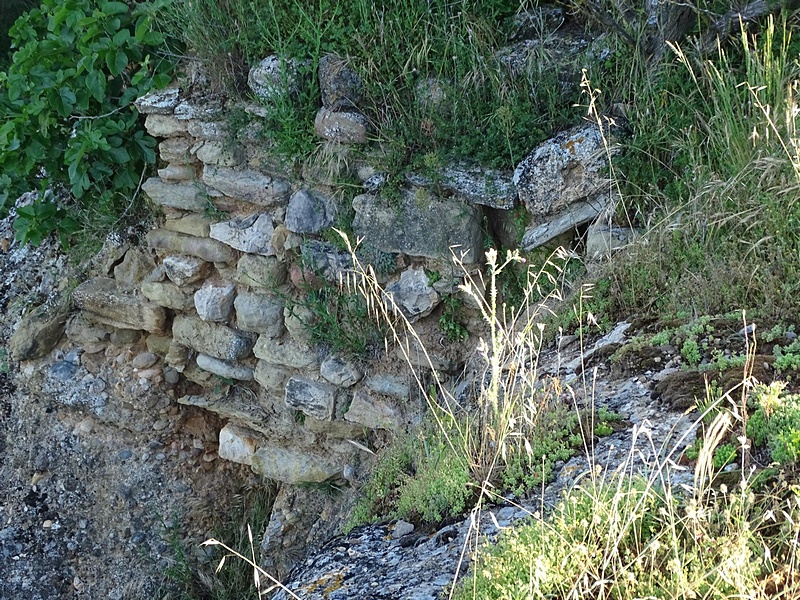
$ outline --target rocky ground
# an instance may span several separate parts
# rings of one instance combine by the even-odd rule
[[[177,546],[187,548],[194,563],[213,559],[198,543],[210,537],[246,487],[254,484],[246,467],[217,459],[216,449],[219,424],[206,412],[177,404],[155,356],[132,340],[120,339],[95,354],[78,351],[67,338],[42,358],[21,364],[10,361],[4,344],[0,358],[0,598],[4,600],[64,598],[155,598],[168,590],[167,569],[175,566]],[[57,299],[79,276],[53,241],[35,248],[14,245],[8,221],[0,223],[3,251],[0,255],[0,337],[7,341],[21,316],[44,301]]]

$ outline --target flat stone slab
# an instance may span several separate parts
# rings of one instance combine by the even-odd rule
[[[146,281],[141,284],[141,290],[143,295],[154,304],[175,310],[184,311],[191,310],[194,306],[193,297],[174,284],[166,282],[152,282]]]
[[[266,214],[255,214],[242,219],[235,219],[213,224],[210,229],[210,237],[231,247],[247,253],[268,256],[276,255],[272,243],[272,238],[275,230],[272,218]]]
[[[199,352],[222,360],[235,361],[245,358],[250,354],[253,346],[253,339],[224,325],[206,322],[195,316],[180,315],[175,317],[172,328],[174,341],[178,344],[189,347]]]
[[[291,377],[287,382],[285,392],[285,402],[290,408],[301,411],[308,416],[321,420],[328,420],[332,418],[335,404],[336,392],[336,387],[329,384],[314,381],[301,377]]]
[[[285,336],[280,339],[273,339],[261,334],[252,350],[256,357],[268,363],[298,369],[319,368],[319,358],[315,348],[296,342]]]
[[[594,201],[577,202],[569,206],[556,216],[547,220],[543,223],[527,230],[523,236],[521,246],[525,251],[529,251],[545,244],[560,235],[576,227],[590,222],[607,209],[609,202],[608,195],[598,197]]]
[[[243,330],[262,334],[269,338],[278,338],[283,331],[284,319],[284,307],[283,302],[273,295],[244,292],[237,295],[234,304],[236,314],[237,326]]]
[[[236,252],[230,247],[215,240],[207,238],[201,238],[163,229],[158,229],[147,232],[146,239],[150,248],[164,250],[174,254],[184,254],[197,257],[209,262],[226,262],[233,261],[237,256]]]
[[[235,365],[223,360],[203,354],[198,354],[196,360],[197,366],[202,369],[223,378],[242,381],[252,381],[254,376],[253,369],[245,366]]]
[[[354,232],[371,246],[388,253],[400,253],[431,258],[442,258],[449,261],[452,257],[451,250],[465,262],[472,263],[481,260],[483,235],[481,228],[482,219],[480,208],[455,200],[438,198],[425,190],[412,191],[404,190],[400,199],[390,202],[384,197],[368,194],[357,196],[353,201],[353,207],[356,213],[353,225]]]
[[[309,451],[305,452],[297,448],[288,448],[276,445],[268,445],[258,449],[251,459],[251,466],[254,472],[264,477],[286,484],[311,483],[320,483],[341,473],[343,468],[342,466],[332,463],[329,458]]]
[[[202,186],[195,182],[168,182],[158,177],[151,177],[144,182],[142,189],[149,198],[156,204],[161,206],[183,210],[200,212],[206,209],[209,203],[207,192]]]
[[[78,308],[87,312],[91,318],[105,324],[124,329],[144,330],[153,333],[163,332],[166,322],[166,313],[164,308],[152,303],[140,296],[129,293],[123,293],[118,290],[115,280],[108,278],[96,278],[87,281],[77,287],[73,292],[73,300]]]
[[[274,207],[286,203],[290,190],[290,186],[287,182],[276,179],[250,169],[236,169],[206,165],[203,170],[203,182],[227,196],[264,207]]]

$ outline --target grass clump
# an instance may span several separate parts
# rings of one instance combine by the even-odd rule
[[[792,37],[798,15],[765,19],[758,28],[742,30],[734,47],[720,46],[710,59],[687,47],[672,46],[672,56],[647,78],[647,89],[616,91],[630,103],[628,114],[632,136],[623,155],[614,160],[614,171],[626,201],[625,212],[633,223],[647,228],[643,243],[610,266],[616,314],[676,314],[687,310],[694,314],[721,314],[746,307],[771,318],[789,315],[797,297],[800,248],[797,223],[796,191],[798,182],[796,93],[800,74],[797,40]],[[613,94],[613,83],[607,89]]]

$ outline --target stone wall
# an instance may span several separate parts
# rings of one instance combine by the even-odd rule
[[[369,159],[372,147],[369,120],[357,110],[361,82],[341,58],[330,56],[320,62],[321,106],[315,124],[324,163],[310,161],[301,168],[286,164],[255,134],[230,142],[223,100],[199,100],[176,85],[137,100],[149,132],[160,140],[158,152],[162,168],[141,189],[164,214],[163,222],[146,234],[146,247],[107,244],[103,275],[81,283],[72,295],[79,312],[67,325],[67,335],[86,352],[101,350],[109,338],[144,340],[150,353],[163,359],[163,377],[178,402],[217,413],[227,423],[219,433],[219,457],[250,466],[258,475],[289,485],[281,492],[263,548],[285,547],[291,529],[303,540],[322,509],[315,499],[313,515],[300,526],[296,516],[311,497],[291,485],[353,480],[368,454],[365,441],[418,424],[424,403],[410,374],[388,360],[368,364],[317,345],[308,328],[315,316],[301,300],[311,287],[339,285],[352,269],[352,257],[329,241],[329,232],[341,215],[352,214],[352,231],[361,239],[360,254],[375,266],[396,304],[411,322],[426,318],[460,280],[452,263],[455,255],[469,268],[480,268],[485,237],[493,232],[507,245],[520,242],[502,234],[520,201],[529,213],[531,225],[521,242],[525,250],[537,247],[594,220],[603,221],[615,201],[603,173],[607,155],[599,127],[590,124],[565,132],[534,149],[511,174],[461,163],[445,164],[434,179],[411,173],[400,191],[386,192],[386,175]],[[269,56],[250,72],[249,84],[261,103],[243,108],[256,115],[275,93],[291,93],[292,66]],[[347,177],[361,181],[361,193],[344,195],[335,183]],[[454,369],[459,362],[437,358],[437,368]],[[295,563],[272,559],[275,568],[288,569]],[[435,284],[425,271],[445,274]],[[594,243],[602,252],[613,244]]]

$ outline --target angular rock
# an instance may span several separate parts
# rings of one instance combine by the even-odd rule
[[[388,253],[398,252],[414,256],[452,260],[451,249],[467,263],[477,262],[481,259],[483,236],[481,228],[482,218],[480,209],[455,200],[436,198],[421,189],[420,196],[406,189],[402,194],[399,204],[380,197],[366,194],[355,197],[352,205],[356,213],[353,225],[354,233],[371,246]]]
[[[107,329],[87,319],[82,313],[78,312],[70,317],[66,325],[65,334],[71,343],[78,347],[82,348],[86,352],[91,354],[105,348],[109,337],[109,333]]]
[[[254,288],[268,290],[273,290],[285,282],[287,273],[285,264],[281,263],[274,257],[257,256],[249,254],[244,254],[237,263],[237,272],[236,281],[241,284]]]
[[[175,341],[174,339],[171,339],[168,350],[164,357],[165,363],[170,366],[176,371],[180,373],[184,372],[191,357],[192,349]]]
[[[206,165],[203,170],[203,182],[227,196],[264,207],[272,207],[281,205],[286,201],[291,187],[286,181],[277,180],[253,170],[247,169],[236,170],[229,168]]]
[[[192,395],[180,397],[178,403],[191,406],[196,406],[215,413],[221,417],[234,423],[262,433],[270,434],[270,420],[272,416],[267,408],[260,403],[253,401],[252,392],[244,390],[243,386],[231,386],[226,389],[224,385],[222,390],[202,395]],[[208,383],[213,382],[213,376],[198,369],[198,372],[208,376]]]
[[[274,230],[272,218],[266,214],[255,214],[243,219],[238,219],[217,223],[211,226],[210,237],[244,252],[264,256],[271,256],[276,255],[271,243]]]
[[[319,368],[319,359],[315,349],[285,338],[278,340],[272,339],[266,336],[260,336],[252,350],[256,357],[268,363],[298,369],[308,369]]]
[[[255,473],[272,480],[291,485],[302,483],[320,483],[340,474],[343,467],[330,462],[330,459],[310,452],[304,452],[294,447],[290,448],[274,445],[268,445],[258,449],[251,459],[251,467]]]
[[[352,258],[349,253],[339,250],[333,243],[314,240],[310,240],[303,243],[300,250],[304,263],[314,275],[322,276],[329,282],[338,284],[344,280],[353,267]]]
[[[211,264],[195,256],[173,255],[165,257],[162,263],[166,277],[178,286],[184,286],[202,280],[210,274]]]
[[[603,171],[607,164],[607,156],[601,130],[595,124],[588,124],[559,134],[539,146],[516,167],[512,179],[518,190],[520,199],[535,217],[543,217],[596,194],[608,187],[608,180]]]
[[[253,347],[253,340],[248,336],[220,324],[206,322],[197,317],[177,315],[173,323],[173,338],[176,343],[190,348],[213,357],[233,362],[248,357]]]
[[[233,305],[236,292],[236,288],[234,284],[226,282],[217,282],[207,281],[200,289],[195,292],[194,299],[195,309],[202,320],[214,322],[226,322],[230,319],[233,309]]]
[[[172,231],[196,237],[209,237],[211,222],[208,218],[201,214],[188,213],[178,218],[168,218],[164,223],[163,228]]]
[[[194,300],[192,295],[184,291],[176,285],[172,283],[160,282],[146,282],[141,283],[141,290],[143,295],[154,304],[175,310],[182,311],[188,311],[194,308]]]
[[[282,302],[274,296],[268,294],[248,293],[239,293],[234,302],[236,314],[237,327],[242,330],[258,333],[270,338],[278,338],[283,331],[283,315],[284,307]]]
[[[152,91],[136,99],[134,104],[139,112],[147,115],[152,114],[169,115],[173,113],[175,107],[180,102],[180,89],[176,87],[167,88],[167,89]]]
[[[193,181],[196,177],[196,173],[193,166],[176,164],[169,164],[168,166],[157,171],[158,175],[163,181],[172,182],[184,182]]]
[[[363,85],[361,78],[348,64],[346,59],[334,54],[328,54],[321,57],[318,64],[318,76],[323,105],[327,108],[336,111],[349,108],[357,108],[362,101]]]
[[[602,195],[590,201],[574,203],[553,218],[549,218],[544,222],[527,230],[523,236],[520,245],[525,251],[529,251],[545,244],[562,234],[588,222],[594,219],[609,207],[609,199],[607,195]]]
[[[172,341],[170,337],[159,335],[149,335],[145,341],[146,342],[146,346],[149,352],[159,356],[165,356],[169,352],[169,348]]]
[[[301,377],[291,377],[286,384],[285,395],[285,402],[290,408],[301,411],[308,416],[321,420],[328,420],[332,418],[334,409],[336,394],[336,387],[326,383],[317,382]]]
[[[221,101],[209,101],[205,99],[201,100],[202,104],[192,100],[186,99],[179,102],[175,107],[173,113],[177,119],[191,121],[205,119],[212,119],[218,117],[223,107]]]
[[[236,254],[232,248],[215,240],[190,236],[167,230],[150,230],[146,237],[148,245],[152,248],[166,250],[173,253],[195,256],[209,262],[221,263],[231,261],[236,258]]]
[[[333,225],[336,217],[336,205],[331,199],[302,188],[294,193],[290,199],[286,211],[284,223],[288,230],[297,233],[317,233]]]
[[[253,381],[253,369],[251,368],[239,365],[233,365],[226,361],[215,358],[201,353],[197,355],[196,359],[197,367],[226,379],[245,381]]]
[[[284,367],[272,364],[259,359],[254,372],[254,380],[267,390],[285,392],[286,383],[292,374],[292,371]]]
[[[363,144],[368,142],[369,121],[363,114],[356,112],[335,112],[323,107],[317,114],[315,121],[315,130],[318,136],[324,139],[345,144]]]
[[[387,286],[385,290],[387,297],[387,306],[393,310],[399,309],[406,318],[412,323],[430,314],[440,301],[439,295],[431,286],[427,275],[423,268],[417,269],[408,269],[401,274],[400,279]]]
[[[382,394],[405,400],[409,398],[411,392],[408,379],[389,375],[374,375],[369,377],[364,381],[367,388],[376,393]]]
[[[149,114],[145,120],[145,127],[148,133],[155,137],[168,138],[180,136],[186,133],[188,128],[187,123],[172,116],[159,114]]]
[[[354,364],[337,355],[330,355],[320,364],[320,372],[321,376],[331,383],[341,387],[351,387],[360,381],[363,376],[363,372]]]
[[[400,429],[402,424],[402,417],[399,410],[384,400],[371,397],[367,392],[360,390],[354,393],[350,406],[344,417],[348,421],[359,424],[371,429],[382,429],[396,431]]]
[[[159,143],[158,148],[159,158],[168,163],[173,163],[181,165],[191,164],[194,160],[190,150],[193,144],[189,138],[185,137],[178,137],[174,138],[169,138]]]
[[[640,232],[635,229],[628,227],[614,227],[607,224],[594,223],[587,231],[586,246],[586,256],[590,259],[597,259],[609,256],[615,251],[621,249],[630,245]]]
[[[87,317],[100,323],[123,329],[145,330],[149,332],[158,333],[162,332],[166,323],[166,314],[164,308],[156,305],[136,295],[124,293],[117,289],[116,282],[109,278],[96,278],[87,281],[78,286],[73,292],[73,297],[76,307],[87,312]]]
[[[252,458],[256,451],[259,438],[258,434],[251,430],[228,423],[220,430],[218,454],[221,459],[251,466]]]
[[[224,167],[233,167],[242,163],[243,157],[240,151],[235,148],[231,148],[221,142],[215,141],[206,141],[198,146],[194,153],[198,160],[206,164]]]
[[[221,121],[201,121],[191,120],[188,126],[188,133],[193,137],[200,140],[213,141],[224,141],[227,135],[227,124]]]
[[[255,95],[263,101],[271,101],[283,96],[289,96],[295,94],[297,90],[297,73],[298,63],[292,59],[283,59],[276,55],[271,55],[265,58],[248,72],[248,85]]]
[[[39,306],[24,317],[18,324],[7,345],[9,356],[15,361],[30,360],[44,356],[57,344],[63,333],[71,307],[71,303],[68,298],[61,297],[49,301]]]
[[[155,267],[155,262],[150,255],[139,248],[131,248],[126,253],[122,262],[115,267],[113,273],[118,286],[124,288],[131,288],[136,286],[144,280],[147,275],[151,273]]]
[[[470,202],[495,208],[509,210],[516,207],[518,195],[511,177],[499,171],[461,164],[453,164],[445,167],[441,175],[443,188]]]
[[[313,336],[311,330],[317,323],[319,319],[318,315],[308,307],[298,304],[285,307],[283,313],[284,321],[284,325],[290,338],[302,344],[309,345],[313,344]]]
[[[144,182],[142,189],[153,202],[161,206],[183,210],[201,212],[208,206],[208,196],[203,187],[194,182],[178,183],[168,183],[157,177],[153,177]]]

